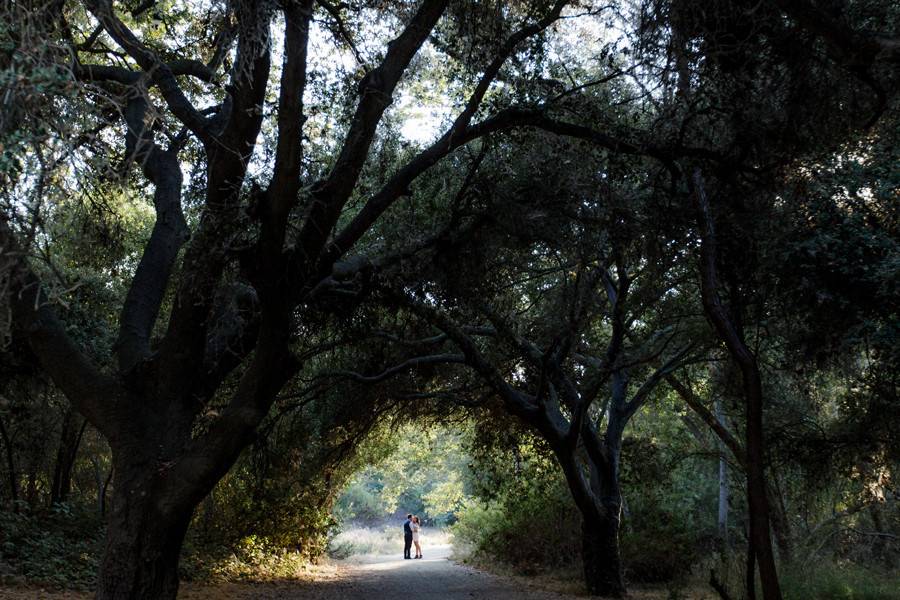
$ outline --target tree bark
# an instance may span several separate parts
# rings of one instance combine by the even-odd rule
[[[747,406],[747,453],[748,461],[747,484],[748,504],[750,515],[750,536],[759,569],[764,600],[781,600],[781,595],[770,534],[770,523],[766,481],[764,471],[764,447],[762,409],[763,402],[761,380],[758,365],[755,359],[745,347],[747,360],[742,366]]]
[[[555,452],[565,474],[567,483],[582,517],[582,558],[584,579],[588,592],[592,595],[619,598],[626,594],[619,548],[619,535],[622,501],[619,479],[619,464],[621,439],[625,424],[616,417],[612,417],[603,442],[594,436],[586,436],[582,441],[586,451],[588,445],[594,445],[594,450],[576,454],[575,448],[563,445],[556,447]],[[585,481],[582,465],[588,463],[589,482]]]
[[[745,580],[745,585],[747,597],[747,600],[756,600],[756,554],[754,550],[754,545],[751,538],[748,537],[748,544],[746,557]]]
[[[113,492],[112,509],[109,513],[106,545],[99,571],[96,595],[96,600],[175,600],[178,589],[178,564],[182,543],[192,515],[191,507],[161,501],[159,492],[160,478],[159,471],[142,462],[118,460],[116,464],[116,484]]]
[[[625,587],[623,579],[618,539],[619,518],[589,518],[583,516],[582,527],[582,559],[584,571],[584,576],[588,591],[592,595],[620,598],[625,595]]]
[[[781,595],[770,532],[769,505],[764,467],[763,394],[760,369],[755,355],[744,341],[742,328],[719,297],[719,281],[716,261],[718,256],[714,224],[701,175],[698,169],[694,174],[692,183],[701,234],[700,265],[701,295],[705,313],[739,369],[741,373],[746,412],[746,445],[747,492],[749,515],[749,541],[751,549],[759,568],[762,591],[765,600],[781,600]]]
[[[784,497],[775,483],[773,477],[773,484],[768,486],[768,501],[771,512],[771,524],[774,535],[779,557],[783,563],[790,563],[793,559],[793,539],[790,522],[784,502]]]
[[[114,468],[110,467],[106,477],[101,486],[99,492],[98,507],[101,518],[105,518],[107,511],[107,494],[109,486],[112,481],[114,474]]]

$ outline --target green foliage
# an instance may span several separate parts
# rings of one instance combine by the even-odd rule
[[[270,579],[294,579],[309,569],[310,561],[308,553],[289,549],[273,544],[266,539],[248,535],[227,548],[198,548],[189,544],[185,549],[184,556],[180,566],[180,576],[186,580],[201,581],[234,581],[245,580],[256,581]]]
[[[783,588],[783,596],[785,600],[897,600],[900,596],[900,576],[896,573],[888,573],[863,566],[848,564],[835,564],[827,562],[819,562],[803,567],[793,567],[784,570],[781,577]]]
[[[75,86],[71,71],[58,62],[65,50],[54,43],[53,30],[55,26],[51,7],[27,7],[17,3],[5,3],[0,9],[0,107],[0,182],[5,186],[22,174],[28,160],[23,160],[33,144],[39,144],[54,128],[57,132],[68,128],[58,111],[54,98],[74,96]]]
[[[569,491],[548,450],[537,437],[523,432],[516,427],[505,428],[489,421],[480,427],[470,445],[474,460],[470,472],[475,498],[467,502],[452,529],[455,538],[469,546],[475,557],[506,562],[522,573],[533,573],[549,568],[575,564],[579,561],[581,538],[581,518]]]
[[[692,567],[711,554],[715,533],[716,456],[690,456],[691,439],[687,437],[671,397],[664,396],[654,405],[654,409],[636,418],[631,435],[624,440],[621,480],[626,501],[619,541],[627,579],[633,582],[684,582],[692,576]],[[484,427],[471,448],[476,461],[471,470],[476,498],[468,502],[452,529],[457,539],[469,545],[476,558],[507,562],[520,572],[532,573],[546,569],[580,568],[581,538],[581,517],[548,449],[533,435],[515,428]]]
[[[382,487],[377,480],[358,475],[342,492],[335,506],[335,512],[345,520],[358,520],[366,522],[371,522],[383,518],[388,511],[385,502],[380,493]]]
[[[547,569],[575,564],[580,554],[580,518],[565,484],[558,478],[549,485],[539,480],[518,490],[506,489],[491,500],[472,499],[458,515],[458,522],[451,528],[455,538],[470,545],[476,557],[491,560],[498,560],[509,564],[522,574],[533,574]]]
[[[56,505],[51,511],[36,513],[0,511],[0,558],[32,582],[61,587],[85,589],[92,587],[95,580],[102,544],[104,530],[96,516],[69,505]]]
[[[691,568],[702,555],[703,548],[699,545],[698,530],[692,529],[684,515],[653,503],[641,497],[639,492],[631,496],[641,501],[632,503],[625,528],[620,537],[621,551],[626,569],[626,575],[630,581],[654,583],[684,579],[691,574]]]
[[[682,458],[677,450],[683,442],[679,440],[677,430],[669,430],[671,415],[655,415],[646,416],[638,426],[637,436],[626,438],[623,453],[622,484],[626,499],[626,508],[620,540],[626,575],[630,581],[654,583],[683,580],[691,574],[691,567],[710,551],[715,533],[716,481],[713,475],[717,462],[706,457]],[[661,446],[657,436],[646,436],[651,431],[664,436],[666,447]]]
[[[469,458],[463,446],[464,435],[444,426],[414,422],[397,427],[388,425],[381,435],[376,436],[360,450],[364,453],[382,452],[389,447],[391,452],[360,472],[342,492],[335,505],[335,514],[341,521],[354,521],[373,522],[390,516],[411,513],[419,515],[423,522],[440,526],[454,521],[468,494],[465,483]]]
[[[186,555],[195,556],[190,575],[195,578],[204,578],[235,555],[234,565],[253,565],[258,552],[274,560],[283,555],[291,562],[316,560],[325,551],[328,535],[335,523],[330,510],[329,496],[314,486],[304,486],[295,475],[288,472],[272,473],[262,488],[249,470],[253,465],[243,460],[241,465],[221,481],[213,495],[198,511],[186,541]]]

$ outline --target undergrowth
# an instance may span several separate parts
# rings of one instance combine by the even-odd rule
[[[90,589],[95,583],[100,554],[102,550],[104,529],[98,517],[94,514],[66,504],[61,504],[47,510],[32,513],[25,511],[18,512],[0,511],[0,560],[31,583],[74,589]]]

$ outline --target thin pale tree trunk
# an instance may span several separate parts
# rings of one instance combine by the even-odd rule
[[[719,449],[718,472],[718,507],[717,524],[718,534],[723,547],[727,547],[729,542],[728,537],[729,488],[728,481],[728,464],[725,456],[726,450],[725,444],[720,438],[717,444]],[[715,402],[715,416],[719,423],[724,427],[721,404],[721,399],[717,398]]]
[[[705,313],[739,369],[741,373],[746,415],[746,453],[747,493],[749,516],[749,541],[751,553],[758,565],[764,600],[782,600],[772,545],[767,485],[764,468],[763,390],[759,366],[755,355],[744,341],[742,328],[719,297],[718,254],[714,223],[701,175],[698,169],[694,174],[692,182],[701,233],[700,262],[701,295]]]

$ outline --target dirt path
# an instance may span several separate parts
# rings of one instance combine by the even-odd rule
[[[343,577],[338,578],[333,587],[334,596],[324,594],[323,599],[334,598],[384,600],[401,598],[463,600],[483,599],[508,600],[569,599],[575,596],[565,596],[549,592],[525,588],[506,579],[486,574],[471,568],[454,563],[448,559],[451,549],[448,545],[428,548],[426,558],[419,560],[404,560],[399,557],[379,557],[369,562],[347,566]],[[306,596],[298,595],[298,599]]]
[[[449,561],[450,545],[427,547],[426,559],[408,560],[392,556],[375,557],[357,562],[340,562],[321,576],[309,581],[285,581],[255,584],[228,584],[216,586],[184,585],[178,597],[183,600],[275,600],[390,600],[408,598],[419,600],[437,599],[456,600],[570,600],[576,597],[530,588],[504,578],[491,575]],[[91,598],[89,594],[60,593],[34,589],[0,589],[0,600],[44,599],[54,600]]]

